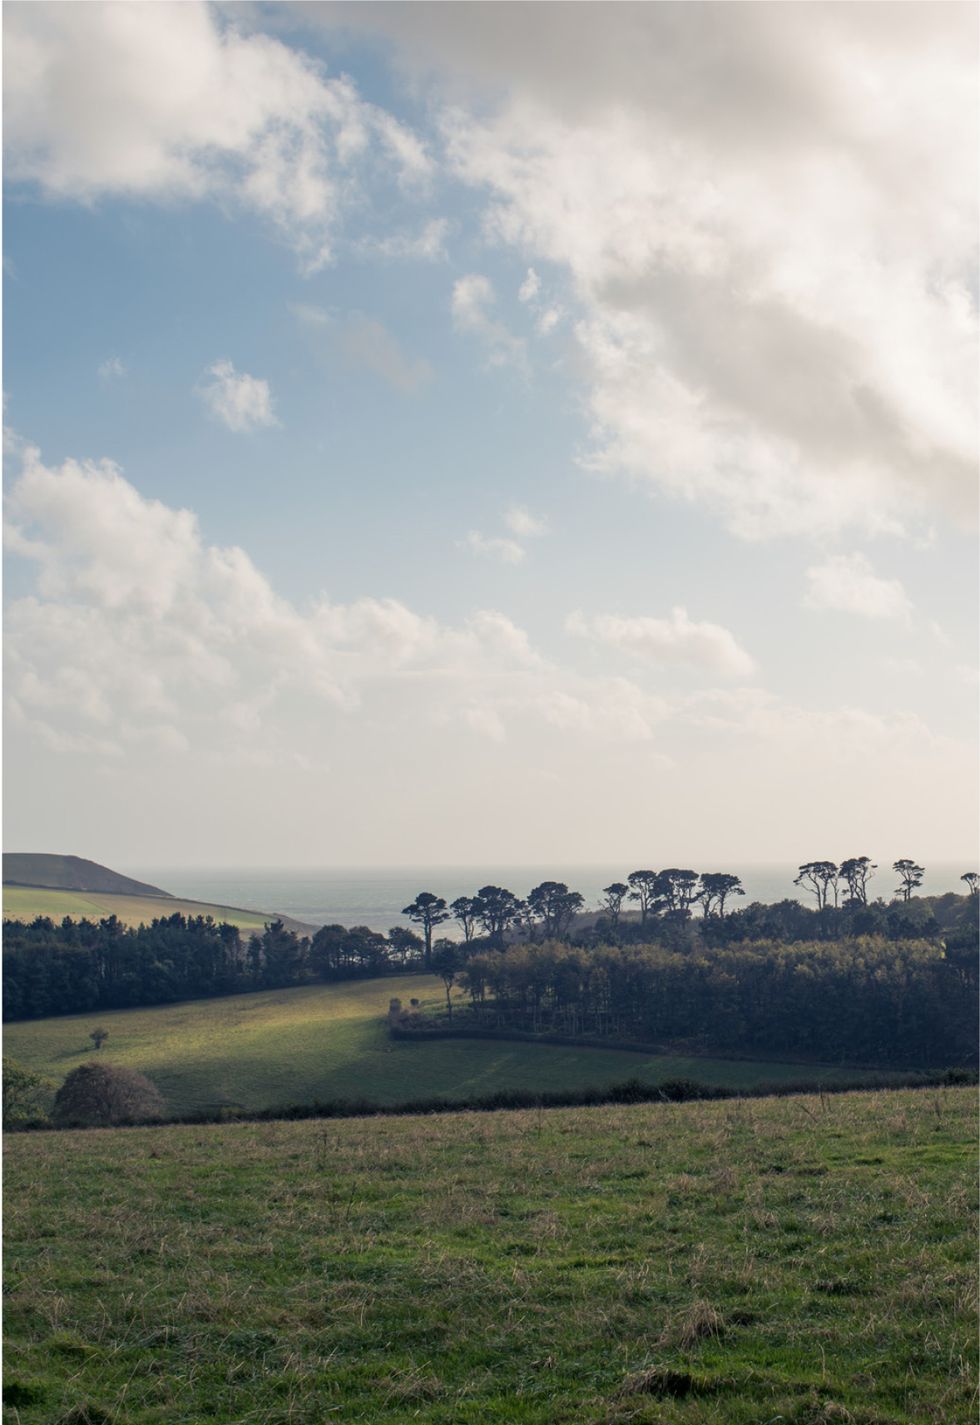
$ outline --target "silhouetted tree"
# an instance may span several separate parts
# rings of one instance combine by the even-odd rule
[[[421,892],[411,904],[403,909],[402,913],[421,926],[424,942],[424,963],[427,970],[431,966],[433,928],[451,917],[446,901],[430,892]]]
[[[102,1045],[109,1036],[109,1031],[103,1027],[99,1027],[90,1032],[89,1037],[93,1042],[96,1050],[101,1049]]]
[[[849,904],[867,905],[867,883],[878,867],[867,856],[847,858],[840,864],[840,876],[847,886]]]
[[[578,892],[571,892],[565,883],[546,881],[531,890],[527,898],[527,902],[534,915],[541,919],[544,939],[560,939],[565,936],[573,918],[584,907],[584,898]]]
[[[640,910],[640,926],[645,926],[654,901],[656,881],[658,873],[651,870],[638,870],[629,874],[627,878],[630,888],[629,899],[637,902]]]
[[[669,868],[660,872],[656,879],[654,888],[657,898],[664,902],[667,910],[677,915],[687,916],[690,912],[690,907],[696,896],[699,878],[696,872],[687,869]]]
[[[618,882],[615,882],[603,889],[601,906],[609,912],[613,926],[618,926],[623,901],[629,894],[629,885]]]
[[[833,887],[836,905],[837,888],[839,872],[835,863],[828,861],[814,861],[800,866],[798,875],[794,880],[794,884],[802,886],[815,894],[818,910],[827,907],[830,888]]]
[[[405,927],[392,927],[388,933],[388,942],[394,957],[402,964],[409,964],[414,961],[422,961],[424,954],[424,942],[419,935]]]
[[[913,890],[921,885],[924,875],[924,868],[906,858],[893,863],[893,870],[899,875],[901,883],[895,893],[900,894],[905,902],[909,902]]]
[[[462,896],[454,900],[450,906],[450,910],[462,928],[465,942],[469,942],[473,938],[479,917],[479,906],[478,899],[474,897]]]
[[[481,925],[494,945],[501,946],[507,929],[512,925],[520,911],[520,901],[510,890],[492,885],[488,885],[479,889],[477,895],[478,907],[477,914]]]
[[[729,873],[707,873],[700,876],[700,889],[696,897],[702,904],[705,917],[709,917],[717,906],[717,915],[724,918],[726,901],[731,896],[744,896],[745,892],[739,877]]]
[[[960,879],[967,884],[969,895],[975,899],[980,897],[980,874],[974,872],[963,874]]]

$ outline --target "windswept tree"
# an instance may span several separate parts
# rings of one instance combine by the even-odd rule
[[[960,879],[967,884],[969,895],[975,899],[980,898],[980,874],[974,872],[963,874]]]
[[[431,969],[433,929],[451,917],[445,899],[436,896],[430,892],[421,892],[411,904],[403,909],[402,913],[421,927],[424,943],[424,964],[426,969]]]
[[[629,894],[629,887],[626,883],[614,882],[602,890],[603,899],[600,904],[601,908],[608,912],[614,927],[618,926],[623,901]]]
[[[477,897],[460,896],[451,903],[449,908],[455,918],[459,923],[463,931],[464,940],[467,944],[473,939],[479,919],[479,903]]]
[[[478,909],[477,913],[480,924],[493,944],[503,946],[505,933],[518,917],[520,910],[520,901],[510,890],[492,885],[486,885],[477,892]]]
[[[695,897],[702,905],[704,915],[707,919],[714,913],[723,919],[727,899],[731,896],[744,896],[745,892],[739,877],[729,873],[706,873],[701,875],[699,892]]]
[[[839,869],[840,877],[847,887],[847,903],[853,905],[868,905],[867,884],[878,867],[866,856],[848,858],[842,862]]]
[[[109,1030],[103,1027],[97,1027],[89,1033],[89,1037],[93,1042],[95,1050],[101,1049],[102,1045],[109,1037]]]
[[[794,880],[794,884],[803,887],[815,895],[818,909],[826,908],[832,888],[836,906],[839,875],[838,865],[830,861],[814,861],[800,866],[798,875]]]
[[[658,899],[664,902],[667,911],[676,915],[688,915],[697,893],[699,878],[697,873],[692,870],[676,868],[669,868],[660,872],[655,881],[655,892]]]
[[[658,873],[651,870],[638,870],[629,874],[627,878],[630,889],[628,895],[629,899],[638,903],[640,912],[640,924],[644,927],[653,906],[656,894],[655,890]]]
[[[896,891],[906,903],[911,899],[912,891],[921,885],[924,877],[924,868],[918,865],[910,859],[905,858],[894,862],[892,868],[900,878],[900,884]]]
[[[561,939],[565,937],[575,914],[584,908],[584,899],[580,893],[570,891],[565,883],[546,881],[532,889],[528,894],[527,902],[536,917],[541,920],[544,939]]]

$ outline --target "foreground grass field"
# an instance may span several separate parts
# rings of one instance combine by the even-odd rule
[[[75,919],[86,918],[96,920],[115,914],[124,924],[132,926],[151,923],[153,919],[178,913],[188,916],[210,915],[216,920],[233,924],[244,930],[262,930],[271,917],[267,914],[166,897],[136,896],[84,891],[71,891],[4,885],[2,893],[4,918],[30,920],[45,915],[58,922],[67,916]]]
[[[442,982],[435,977],[410,975],[187,1002],[175,1005],[6,1024],[4,1031],[5,1054],[57,1084],[73,1069],[93,1056],[89,1032],[98,1023],[110,1031],[100,1058],[139,1070],[157,1083],[172,1113],[227,1107],[254,1109],[337,1098],[369,1099],[385,1104],[429,1096],[471,1097],[506,1089],[554,1090],[604,1086],[637,1076],[650,1084],[681,1077],[739,1089],[762,1084],[839,1078],[845,1071],[793,1064],[663,1056],[569,1046],[459,1040],[414,1043],[389,1039],[383,1020],[391,996],[433,1004],[445,1002]]]
[[[13,1425],[241,1425],[320,1425],[324,1422],[537,1425],[965,1425],[976,1416],[974,1093],[966,1088],[680,1105],[24,1135],[8,1140],[6,1167],[5,1421]]]

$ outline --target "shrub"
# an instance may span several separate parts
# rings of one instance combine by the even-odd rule
[[[102,1063],[87,1063],[70,1073],[57,1093],[53,1104],[52,1119],[60,1126],[105,1126],[122,1122],[160,1118],[164,1112],[164,1102],[158,1090],[149,1079],[131,1069]]]

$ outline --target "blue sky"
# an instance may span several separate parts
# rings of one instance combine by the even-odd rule
[[[975,244],[972,8],[965,6],[275,5],[11,5],[6,6],[5,409],[7,429],[7,846],[116,860],[248,864],[638,859],[976,856]]]

